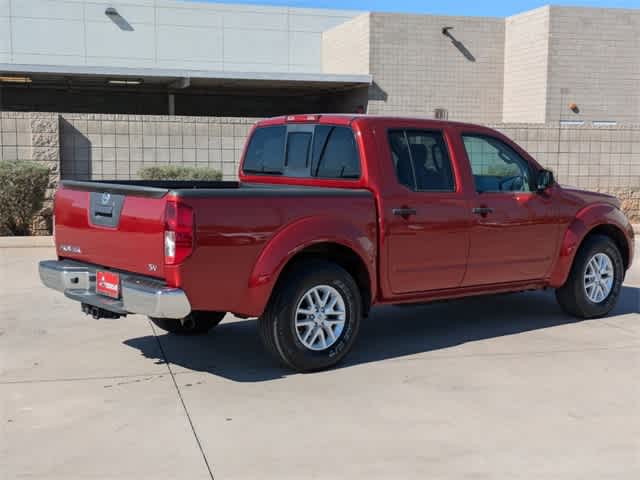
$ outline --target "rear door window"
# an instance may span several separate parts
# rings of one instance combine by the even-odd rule
[[[441,192],[451,192],[455,190],[453,171],[446,144],[443,137],[442,132],[436,131],[406,130],[391,130],[389,134],[389,141],[394,165],[399,183],[412,190],[426,192],[432,191]]]
[[[293,124],[288,126],[262,127],[255,130],[248,147],[243,166],[243,172],[250,174],[279,174],[295,177],[315,177],[335,179],[358,179],[361,173],[360,161],[354,135],[350,127],[326,125],[305,125]]]

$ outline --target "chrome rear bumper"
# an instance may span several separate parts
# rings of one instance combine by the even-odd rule
[[[183,318],[191,312],[191,307],[185,292],[180,289],[169,287],[159,280],[132,274],[120,273],[121,285],[121,298],[113,299],[96,293],[95,285],[97,268],[95,266],[69,260],[49,260],[39,262],[39,272],[42,283],[46,286],[63,293],[69,298],[80,302],[110,311],[119,315],[132,314],[140,314],[152,317],[169,318]]]

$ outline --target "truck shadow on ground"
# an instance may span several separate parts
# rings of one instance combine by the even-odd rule
[[[379,361],[454,347],[461,344],[575,323],[603,321],[575,319],[562,313],[552,292],[539,291],[507,295],[472,298],[420,306],[377,307],[362,324],[359,337],[353,350],[338,368],[348,368],[355,365]],[[266,354],[259,341],[256,320],[225,320],[208,335],[197,337],[185,337],[163,334],[156,337],[162,346],[162,352],[153,335],[126,340],[125,345],[139,349],[145,357],[164,363],[165,359],[178,368],[209,373],[240,382],[257,382],[273,380],[291,375],[291,371],[277,366],[276,361]],[[624,286],[619,303],[608,318],[639,311],[640,289]]]

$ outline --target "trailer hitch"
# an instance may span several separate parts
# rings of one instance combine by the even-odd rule
[[[82,312],[93,317],[95,319],[99,319],[103,318],[108,319],[117,319],[124,315],[122,315],[93,305],[82,303],[81,308]]]

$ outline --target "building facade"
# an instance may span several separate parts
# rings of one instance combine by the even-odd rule
[[[130,0],[110,2],[87,0],[0,0],[0,75],[6,79],[0,85],[2,110],[226,116],[266,116],[278,111],[328,110],[332,92],[370,84],[370,75],[333,75],[322,72],[322,33],[352,18],[357,12],[322,10],[279,8],[161,0]]]
[[[220,116],[263,116],[306,111],[352,111],[360,106],[371,114],[444,115],[450,119],[488,123],[565,123],[631,124],[640,122],[640,10],[548,6],[506,18],[439,16],[233,5],[163,0],[129,0],[110,2],[91,0],[0,0],[0,105],[3,110]]]

